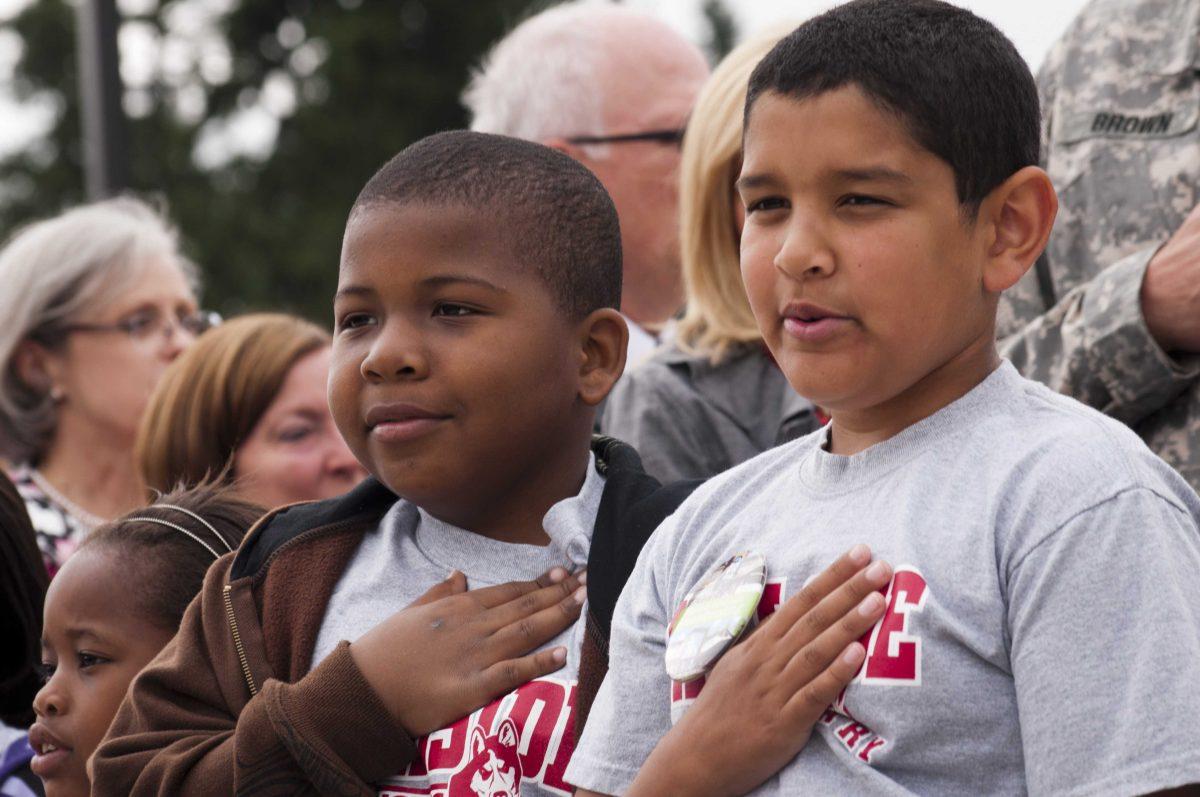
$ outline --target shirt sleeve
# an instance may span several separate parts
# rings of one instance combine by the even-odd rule
[[[567,781],[577,787],[609,795],[618,795],[628,790],[641,767],[660,739],[671,728],[670,711],[671,683],[666,673],[664,661],[666,629],[669,619],[665,597],[669,593],[660,587],[657,565],[664,559],[656,552],[667,528],[675,522],[674,516],[666,520],[645,548],[615,607],[609,644],[609,669],[593,705],[581,739],[574,753],[566,774]]]
[[[1144,794],[1200,781],[1200,669],[1200,536],[1193,515],[1148,488],[1130,488],[1072,518],[1021,556],[1011,567],[1008,578],[1008,626],[1029,794],[1094,795]]]

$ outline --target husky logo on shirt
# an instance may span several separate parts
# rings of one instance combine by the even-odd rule
[[[418,740],[417,754],[408,768],[379,787],[379,797],[515,797],[521,793],[543,795],[570,795],[573,791],[563,778],[574,747],[573,728],[577,683],[545,677],[528,682],[511,693],[451,725]]]
[[[890,583],[880,590],[884,595],[886,604],[884,617],[859,640],[868,653],[853,683],[873,685],[898,685],[921,686],[922,639],[910,630],[911,616],[924,610],[929,590],[925,578],[912,565],[897,566]],[[848,750],[869,765],[875,753],[887,746],[887,741],[856,719],[846,704],[846,690],[844,690],[820,719],[819,724],[831,727],[835,738]],[[676,724],[702,691],[706,679],[702,677],[686,683],[672,682],[671,699],[671,722]],[[757,620],[761,622],[774,613],[784,600],[785,580],[767,581],[757,612]]]
[[[447,782],[447,797],[517,797],[523,772],[517,750],[518,737],[516,727],[511,718],[505,718],[496,734],[485,737],[481,728],[477,726],[473,729],[471,746],[474,756],[464,769],[460,770]]]

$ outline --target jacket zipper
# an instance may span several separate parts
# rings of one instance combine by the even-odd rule
[[[252,697],[257,695],[258,690],[253,677],[240,633],[232,602],[232,585],[226,584],[223,588],[223,597],[228,625],[229,625],[242,671]],[[336,524],[332,528],[324,527],[307,531],[287,542],[269,556],[253,577],[254,584],[260,582],[265,576],[267,570],[273,559],[285,549],[298,542],[315,534],[338,530],[342,527],[356,522],[359,518],[353,518]],[[264,522],[260,519],[259,524]]]
[[[223,597],[228,621],[239,660],[252,697],[256,695],[258,690],[252,676],[238,627],[232,604],[231,592],[232,586],[227,584],[223,588]]]

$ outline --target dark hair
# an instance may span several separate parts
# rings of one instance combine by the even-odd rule
[[[917,143],[949,164],[955,174],[958,199],[974,215],[983,197],[1021,168],[1039,163],[1040,113],[1035,80],[1014,46],[995,26],[964,9],[938,0],[854,0],[809,20],[783,39],[759,64],[750,78],[745,111],[747,123],[754,102],[766,91],[801,100],[854,84],[875,102],[900,117]]]
[[[601,183],[589,170],[564,154],[544,146],[511,137],[466,131],[437,133],[410,145],[386,163],[363,187],[350,214],[379,203],[457,205],[478,213],[481,225],[503,224],[514,252],[514,261],[532,263],[564,312],[574,320],[602,307],[620,307],[622,258],[620,230],[615,207]]]
[[[38,674],[44,596],[48,585],[48,576],[25,505],[11,481],[0,470],[0,722],[13,727],[28,727],[33,721],[32,702],[41,684]]]
[[[139,605],[145,617],[156,626],[170,630],[177,629],[188,605],[200,590],[206,572],[217,557],[237,548],[246,532],[265,510],[236,497],[231,487],[206,483],[187,489],[179,489],[164,495],[153,505],[136,510],[121,518],[98,527],[85,540],[79,550],[107,549],[118,554],[123,565],[130,569],[129,582],[134,586]],[[172,526],[184,528],[186,533]]]

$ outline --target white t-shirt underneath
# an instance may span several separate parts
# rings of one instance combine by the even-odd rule
[[[586,564],[592,534],[605,483],[592,456],[580,494],[552,506],[542,524],[552,542],[547,546],[502,543],[439,521],[405,500],[400,500],[386,513],[378,529],[366,535],[338,582],[326,610],[314,651],[314,667],[343,640],[354,641],[446,578],[453,569],[465,573],[470,589],[512,581],[534,579],[556,565],[575,570]],[[573,750],[575,694],[584,623],[581,619],[543,647],[566,645],[569,655],[563,668],[549,677],[534,680],[446,728],[418,740],[418,758],[379,786],[379,794],[388,797],[475,794],[474,787],[488,787],[487,795],[502,787],[515,786],[526,797],[571,794],[563,776]],[[396,655],[420,655],[409,649]]]

